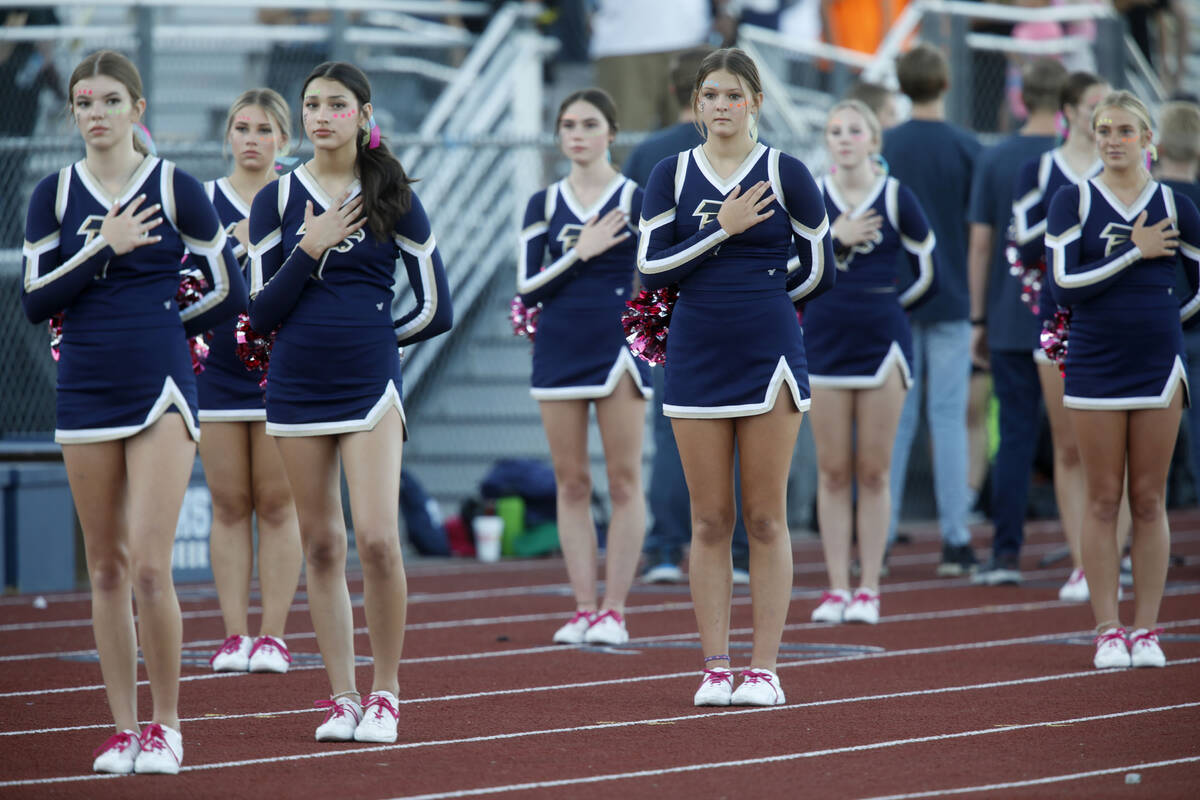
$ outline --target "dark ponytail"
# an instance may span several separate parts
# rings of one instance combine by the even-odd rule
[[[408,177],[399,161],[383,141],[373,149],[369,147],[369,138],[360,130],[356,140],[357,155],[354,166],[362,188],[363,205],[367,218],[367,227],[381,242],[392,238],[398,219],[410,210],[412,194],[409,185],[414,181]],[[360,109],[371,100],[370,86],[366,75],[354,65],[344,62],[325,62],[314,68],[303,84],[301,94],[302,103],[307,87],[314,79],[323,78],[340,82],[356,96]]]

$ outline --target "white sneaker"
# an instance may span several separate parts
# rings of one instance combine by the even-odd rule
[[[1089,588],[1082,568],[1076,568],[1072,572],[1068,580],[1060,589],[1058,595],[1060,601],[1071,602],[1087,602],[1089,598]]]
[[[369,693],[363,706],[363,716],[353,733],[354,740],[359,742],[392,743],[397,740],[398,710],[398,698],[390,692],[381,691]]]
[[[1143,628],[1133,631],[1129,638],[1131,654],[1131,667],[1165,667],[1166,659],[1158,641],[1158,635],[1162,632],[1161,628],[1149,630]]]
[[[593,612],[577,611],[569,621],[557,630],[553,636],[553,642],[565,644],[583,644],[584,636],[592,620]]]
[[[291,660],[290,653],[282,639],[269,636],[260,636],[255,640],[250,652],[248,662],[248,671],[256,673],[277,673],[282,674],[288,671]]]
[[[842,623],[846,608],[850,601],[850,592],[843,590],[831,590],[823,592],[820,604],[812,613],[811,618],[813,622]]]
[[[746,669],[742,671],[743,681],[731,695],[730,701],[731,705],[752,706],[768,706],[781,705],[785,703],[785,697],[777,676],[774,672],[767,670]]]
[[[751,577],[748,569],[742,569],[737,567],[733,567],[731,575],[731,579],[732,585],[750,585]]]
[[[1125,628],[1113,628],[1094,638],[1097,647],[1093,662],[1096,669],[1125,668],[1131,667],[1131,660],[1126,635]]]
[[[315,707],[329,709],[321,725],[316,730],[315,737],[318,742],[335,741],[350,741],[354,740],[356,729],[363,716],[363,711],[361,705],[348,697],[339,697],[328,700],[315,702]]]
[[[860,588],[854,595],[852,600],[846,608],[843,620],[845,622],[858,622],[870,624],[877,624],[879,620],[879,614],[880,602],[878,593],[868,589]]]
[[[665,562],[651,567],[644,572],[641,578],[644,583],[679,583],[684,581],[685,577],[681,568],[676,564]]]
[[[134,772],[134,763],[141,749],[139,733],[131,730],[125,730],[113,735],[94,751],[93,771],[99,773],[128,774]]]
[[[248,636],[235,634],[227,638],[218,650],[210,659],[210,664],[214,672],[246,672],[249,668],[249,661],[254,641]]]
[[[630,640],[623,617],[619,612],[610,609],[595,616],[584,634],[584,642],[591,644],[616,645],[625,644]]]
[[[704,669],[704,677],[700,686],[694,696],[694,705],[698,707],[707,706],[730,706],[733,689],[733,676],[731,670],[724,668]]]
[[[183,756],[183,750],[181,733],[169,727],[155,722],[143,730],[140,739],[140,751],[134,762],[134,772],[141,774],[178,774]]]

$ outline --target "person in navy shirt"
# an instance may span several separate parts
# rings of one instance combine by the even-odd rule
[[[651,369],[654,392],[653,402],[654,454],[652,458],[648,502],[653,521],[643,544],[647,565],[641,579],[648,582],[677,582],[685,579],[680,564],[690,533],[687,487],[669,416],[662,414],[663,369]],[[645,185],[654,166],[664,158],[704,143],[691,102],[693,81],[700,64],[713,48],[705,46],[683,51],[675,57],[672,67],[672,90],[680,106],[677,123],[648,137],[636,147],[622,166],[623,172],[641,186]],[[744,523],[738,513],[735,520],[732,548],[734,584],[749,584],[749,547]],[[740,482],[740,476],[735,474],[735,482]]]
[[[1096,104],[1111,90],[1103,80],[1089,72],[1075,72],[1068,76],[1061,93],[1060,112],[1068,127],[1066,138],[1060,146],[1027,161],[1020,170],[1014,187],[1012,234],[1022,263],[1028,270],[1045,261],[1044,237],[1046,216],[1054,194],[1062,188],[1096,176],[1102,166],[1097,156],[1091,126],[1091,115]],[[1075,437],[1062,403],[1063,381],[1058,364],[1052,362],[1039,345],[1033,351],[1054,449],[1054,484],[1057,506],[1072,564],[1072,573],[1059,591],[1060,600],[1086,603],[1089,593],[1079,546],[1084,488],[1083,470]],[[1051,293],[1051,280],[1043,277],[1040,291],[1032,301],[1031,310],[1039,318],[1039,331],[1053,320],[1057,306]]]
[[[382,142],[372,112],[370,84],[360,69],[346,62],[326,62],[313,69],[302,87],[303,128],[314,145],[314,158],[258,192],[250,213],[251,296],[250,325],[258,332],[278,331],[272,348],[266,392],[267,432],[275,437],[295,499],[306,563],[309,606],[333,696],[318,704],[329,711],[316,732],[316,741],[396,741],[400,661],[407,605],[406,582],[397,532],[402,442],[407,430],[401,397],[401,366],[397,347],[431,338],[451,328],[452,312],[447,280],[427,216],[400,164]],[[345,471],[356,542],[364,577],[364,607],[374,666],[371,692],[360,705],[356,684],[352,610],[345,574],[347,538],[342,509],[339,464]]]
[[[561,149],[572,165],[567,177],[534,194],[527,205],[518,260],[517,290],[526,307],[541,304],[533,347],[531,396],[538,400],[555,473],[559,538],[576,602],[575,614],[553,634],[553,642],[620,645],[628,641],[624,606],[637,568],[645,528],[645,503],[640,472],[646,399],[651,395],[649,365],[633,357],[624,336],[620,318],[632,293],[636,251],[631,220],[641,212],[642,194],[636,183],[620,174],[605,157],[617,130],[617,111],[610,97],[600,89],[585,89],[570,94],[561,104],[555,126]],[[603,442],[612,514],[607,536],[605,594],[597,606],[597,538],[590,507],[592,493],[588,447],[588,417],[593,402]]]
[[[183,754],[178,708],[182,621],[171,573],[174,532],[192,468],[198,436],[196,386],[187,339],[238,313],[245,305],[245,285],[230,243],[199,181],[149,152],[133,132],[147,106],[136,67],[118,52],[97,51],[77,65],[69,80],[70,113],[84,140],[86,157],[39,182],[31,197],[26,225],[22,306],[32,323],[63,315],[57,387],[56,430],[83,534],[92,591],[93,627],[108,700],[118,731],[96,751],[92,769],[106,773],[178,773]],[[130,592],[137,601],[140,642],[153,697],[152,723],[140,730],[137,709],[138,646]],[[188,250],[207,285],[199,300],[181,311],[174,299],[180,284],[180,261]]]
[[[705,58],[694,82],[693,104],[706,132],[705,144],[659,162],[647,184],[639,229],[638,269],[651,290],[674,284],[679,288],[666,345],[664,413],[671,417],[687,480],[692,507],[691,588],[705,661],[704,678],[694,697],[695,705],[778,705],[786,701],[775,668],[791,593],[792,563],[785,504],[787,475],[802,413],[810,405],[804,344],[793,303],[820,295],[834,284],[833,256],[826,211],[816,184],[802,162],[756,142],[756,119],[764,100],[755,63],[740,49],[722,49]],[[754,647],[741,683],[734,692],[728,652],[731,578],[730,541],[733,527],[733,458],[735,442],[742,471],[742,511],[750,537],[750,570],[754,609]],[[789,247],[794,243],[799,257],[789,262]]]
[[[892,176],[915,195],[928,217],[937,241],[942,268],[937,295],[911,314],[913,387],[906,396],[893,448],[890,472],[892,509],[887,541],[894,541],[906,484],[909,454],[919,426],[920,415],[924,413],[931,435],[933,480],[943,548],[938,574],[959,575],[976,567],[966,522],[969,506],[967,412],[970,378],[968,307],[966,273],[966,225],[964,215],[979,147],[973,135],[945,121],[944,96],[949,87],[948,65],[942,53],[928,45],[918,45],[897,59],[896,67],[900,88],[914,103],[910,120],[885,132],[882,152]]]
[[[1165,657],[1158,640],[1157,620],[1169,561],[1170,538],[1165,506],[1166,480],[1183,409],[1190,401],[1181,323],[1192,320],[1200,308],[1200,213],[1190,199],[1155,181],[1144,165],[1152,136],[1149,112],[1133,94],[1123,90],[1106,96],[1097,106],[1091,120],[1104,169],[1095,179],[1061,189],[1050,203],[1045,240],[1056,301],[1072,308],[1063,400],[1077,435],[1087,481],[1082,550],[1096,624],[1095,668],[1164,667]],[[1132,630],[1128,634],[1119,619],[1119,560],[1115,527],[1121,496],[1127,485],[1133,522],[1131,549],[1135,598]],[[1182,298],[1175,293],[1177,258],[1185,263],[1188,291]]]
[[[1057,60],[1045,58],[1032,61],[1022,70],[1022,97],[1030,116],[1020,131],[983,152],[973,179],[968,216],[970,223],[969,269],[971,297],[971,357],[977,366],[990,368],[999,409],[999,441],[992,470],[991,514],[995,527],[991,558],[971,579],[989,585],[1021,583],[1019,562],[1033,461],[1040,424],[1041,390],[1032,354],[1039,341],[1039,322],[1020,298],[1021,288],[1011,275],[1005,254],[1015,182],[1022,165],[1056,146],[1055,117],[1068,71]]]
[[[834,289],[805,306],[804,328],[813,396],[812,418],[819,472],[818,509],[822,544],[831,587],[812,614],[813,621],[878,623],[879,616],[879,584],[891,508],[888,471],[896,428],[912,376],[912,339],[906,312],[933,295],[935,287],[935,236],[915,195],[878,166],[875,159],[883,134],[875,114],[861,101],[847,99],[832,106],[826,125],[825,138],[834,166],[819,182],[830,219],[839,279]],[[860,587],[850,594],[851,531],[857,531],[861,566]],[[913,275],[897,275],[901,251],[909,257]]]
[[[214,671],[287,672],[291,657],[282,636],[302,565],[298,524],[290,488],[274,442],[265,432],[266,410],[259,374],[248,370],[237,355],[234,318],[213,330],[205,370],[197,377],[202,437],[199,448],[213,504],[213,519],[209,542],[213,574],[227,637],[209,662]],[[231,149],[235,167],[231,175],[204,184],[245,272],[248,267],[249,207],[258,191],[276,178],[275,159],[288,143],[292,119],[285,100],[271,89],[252,89],[237,97],[226,116],[225,139]],[[258,636],[250,637],[247,617],[255,555],[253,517],[258,519],[257,558],[262,610]]]

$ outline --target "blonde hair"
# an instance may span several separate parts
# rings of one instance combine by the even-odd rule
[[[1153,130],[1150,113],[1144,103],[1127,90],[1117,90],[1109,93],[1094,109],[1091,122],[1093,129],[1095,128],[1102,112],[1105,109],[1117,108],[1128,112],[1138,119],[1140,128],[1144,131],[1149,132]]]
[[[286,155],[285,151],[292,140],[291,133],[292,122],[289,105],[278,92],[268,88],[257,88],[248,90],[241,94],[230,107],[224,125],[223,141],[227,141],[238,112],[245,108],[253,106],[262,108],[271,123],[277,142],[277,155]]]
[[[1193,162],[1200,158],[1200,107],[1193,103],[1176,101],[1164,104],[1160,110],[1159,121],[1160,151],[1163,156],[1174,161],[1185,162]]]
[[[873,152],[878,152],[882,145],[882,126],[873,110],[863,101],[852,98],[848,98],[837,102],[831,108],[826,118],[826,129],[829,123],[837,112],[848,109],[856,112],[863,117],[875,141]]]

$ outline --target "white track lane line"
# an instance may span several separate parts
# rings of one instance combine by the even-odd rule
[[[1064,774],[1042,778],[940,790],[933,790],[921,792],[880,796],[863,800],[912,800],[916,798],[926,798],[1042,785],[1083,779],[1197,762],[1200,761],[1200,756],[1185,757],[1153,762],[1149,762],[1077,773]]]
[[[1200,707],[1200,701],[1081,717],[1025,723],[848,746],[749,759],[602,775],[570,779],[499,786],[399,798],[395,800],[434,800],[625,779],[729,767],[747,766],[873,750],[1046,727],[1053,727],[1137,716]],[[354,747],[311,753],[183,766],[181,772],[194,772],[227,768],[312,760],[360,754],[407,750],[438,746],[482,743],[530,737],[699,720],[713,717],[757,713],[779,713],[798,708],[794,705],[720,711],[659,719],[585,725],[421,742],[369,747]],[[0,782],[0,787],[53,784],[71,782],[83,782],[110,777],[93,774]]]

